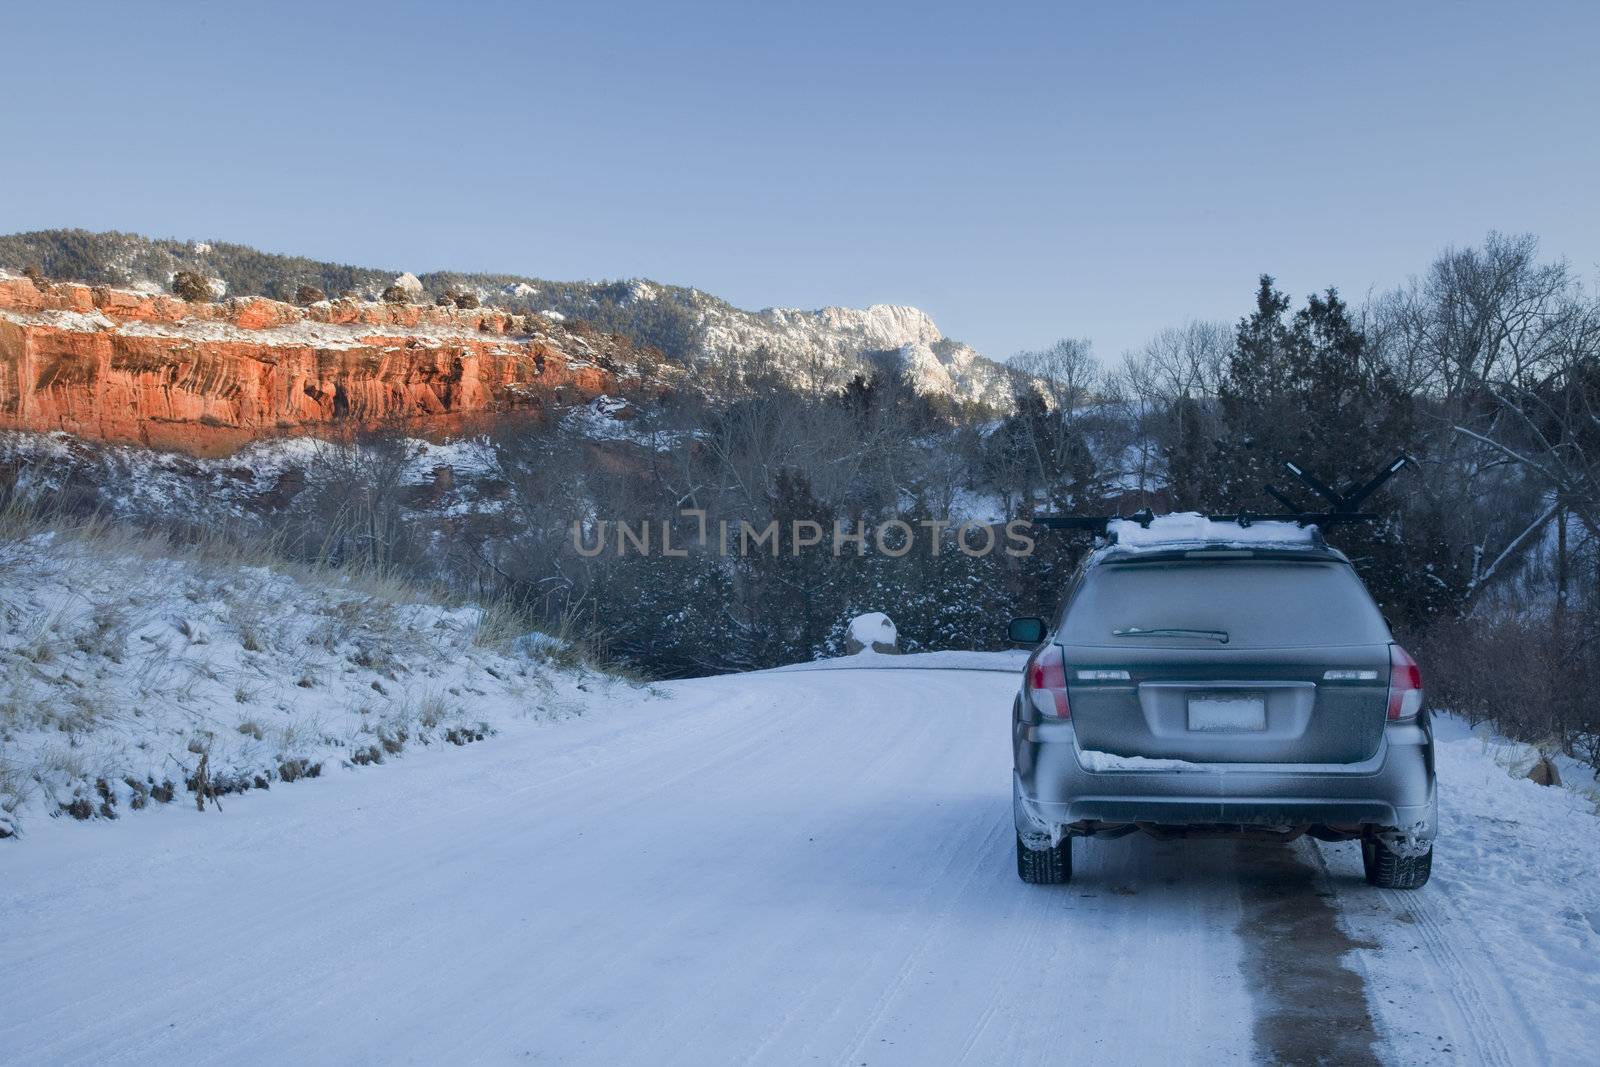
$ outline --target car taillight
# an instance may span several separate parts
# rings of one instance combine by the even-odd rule
[[[1420,670],[1414,659],[1398,644],[1391,644],[1391,671],[1386,718],[1390,721],[1409,721],[1415,719],[1420,711],[1423,700],[1423,688]]]
[[[1034,706],[1041,714],[1060,719],[1070,718],[1064,661],[1061,648],[1053,643],[1043,647],[1029,663],[1025,678],[1026,689]]]

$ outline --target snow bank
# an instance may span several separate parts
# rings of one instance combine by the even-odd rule
[[[0,548],[0,836],[14,835],[38,815],[109,818],[204,791],[224,795],[392,759],[414,746],[482,740],[509,719],[578,715],[594,699],[587,690],[617,683],[555,664],[560,643],[512,639],[475,608],[425,602],[403,588],[263,565],[175,558],[165,547],[135,540],[100,542],[41,534]]]
[[[1600,1025],[1600,828],[1594,794],[1580,789],[1540,786],[1520,776],[1533,750],[1481,731],[1474,733],[1458,718],[1435,715],[1441,820],[1431,883],[1415,893],[1373,891],[1362,882],[1358,845],[1322,845],[1338,885],[1341,911],[1353,937],[1371,947],[1359,951],[1370,985],[1370,1002],[1394,1045],[1395,1063],[1451,1062],[1448,1052],[1479,1048],[1506,1051],[1505,1062],[1590,1063]]]

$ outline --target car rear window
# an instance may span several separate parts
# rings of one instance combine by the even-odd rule
[[[1105,564],[1092,569],[1067,607],[1060,638],[1067,644],[1131,647],[1217,647],[1222,643],[1208,637],[1136,635],[1115,636],[1115,630],[1175,629],[1225,632],[1227,648],[1251,648],[1384,643],[1391,640],[1384,619],[1351,567],[1343,563],[1251,560]]]

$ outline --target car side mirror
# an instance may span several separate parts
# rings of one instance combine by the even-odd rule
[[[1037,645],[1045,639],[1046,631],[1044,620],[1038,617],[1020,617],[1010,620],[1007,632],[1010,643],[1025,645]]]

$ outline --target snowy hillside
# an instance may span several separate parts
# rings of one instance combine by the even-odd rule
[[[337,443],[314,437],[268,437],[223,458],[205,458],[88,440],[65,433],[37,434],[0,431],[0,470],[9,465],[22,473],[21,483],[43,502],[73,492],[94,495],[96,511],[117,519],[245,524],[274,509],[292,507],[306,487],[337,487],[341,476],[349,482],[348,451]],[[440,516],[491,515],[505,509],[506,499],[493,497],[484,488],[502,475],[493,446],[482,438],[468,437],[439,443],[410,437],[399,441],[398,481],[409,511]],[[620,435],[627,426],[596,418],[598,426]]]
[[[29,832],[43,816],[113,817],[174,799],[195,805],[197,791],[225,795],[388,761],[423,747],[478,742],[511,720],[558,719],[582,713],[591,695],[621,683],[551,662],[563,649],[549,638],[516,636],[501,617],[428,601],[389,583],[280,568],[221,552],[179,555],[154,542],[102,532],[86,537],[43,532],[3,546],[0,558],[0,836]]]

